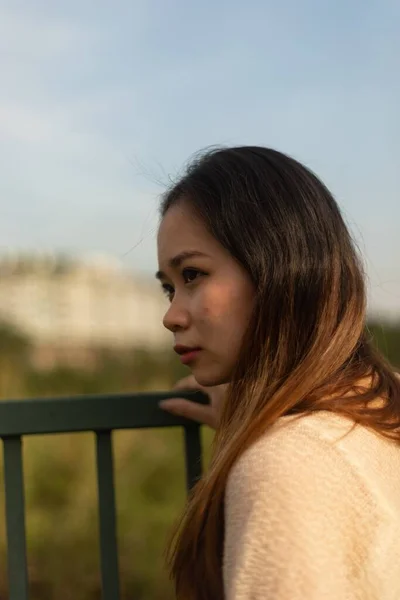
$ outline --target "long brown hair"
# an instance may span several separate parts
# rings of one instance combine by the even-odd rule
[[[259,147],[240,147],[214,150],[197,158],[189,167],[183,177],[164,196],[161,207],[162,217],[175,202],[189,202],[211,233],[246,269],[256,286],[256,306],[229,389],[214,442],[213,457],[209,468],[193,492],[169,550],[169,562],[179,600],[213,600],[223,597],[222,566],[224,530],[224,496],[228,475],[237,458],[282,416],[325,410],[348,416],[354,421],[400,442],[400,385],[391,367],[373,347],[367,333],[365,321],[366,303],[363,267],[338,206],[331,194],[315,175],[295,160],[277,151]],[[361,381],[368,381],[368,385],[360,386]]]

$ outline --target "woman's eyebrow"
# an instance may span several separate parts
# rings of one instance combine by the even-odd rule
[[[206,257],[209,255],[199,251],[193,250],[191,251],[184,251],[180,253],[171,259],[169,261],[169,266],[175,269],[179,267],[184,260],[196,257]],[[155,277],[160,280],[166,277],[164,271],[157,271]]]

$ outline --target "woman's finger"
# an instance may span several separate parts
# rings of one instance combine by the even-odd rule
[[[160,408],[169,412],[172,414],[183,417],[214,428],[216,427],[214,409],[209,405],[204,405],[178,398],[174,398],[161,401],[159,404]]]
[[[176,390],[200,390],[201,388],[192,375],[190,375],[180,380],[174,385],[173,389]]]

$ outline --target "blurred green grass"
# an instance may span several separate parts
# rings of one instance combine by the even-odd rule
[[[95,442],[93,434],[67,434],[28,437],[24,439],[24,461],[27,519],[27,536],[31,600],[101,600],[97,500],[95,472]],[[174,596],[164,565],[164,549],[173,524],[180,514],[186,498],[183,435],[179,429],[165,430],[125,430],[114,434],[115,468],[120,575],[122,600],[171,600]],[[4,397],[133,391],[168,388],[186,372],[170,354],[150,355],[143,351],[132,351],[132,356],[121,359],[104,354],[97,371],[89,374],[59,368],[49,373],[34,372],[29,366],[23,338],[8,333],[8,343],[0,331],[0,397]],[[400,368],[400,325],[373,323],[368,327],[376,343],[396,366]],[[3,492],[0,496],[0,600],[7,598],[4,498]],[[205,429],[202,433],[206,464],[213,433]],[[0,460],[0,475],[2,480],[2,454]]]
[[[67,434],[28,437],[24,442],[24,460],[30,588],[33,600],[73,600],[100,599],[98,519],[97,492],[95,474],[95,442],[93,434]],[[185,501],[186,489],[182,432],[178,429],[164,430],[123,431],[114,433],[115,473],[119,553],[122,599],[158,600],[174,598],[164,565],[164,549],[173,523],[180,513]],[[2,494],[0,501],[1,518],[0,525],[0,564],[5,566],[4,498]],[[0,584],[0,598],[6,598],[6,574],[3,568]],[[203,432],[203,445],[208,449],[212,437],[210,432]]]

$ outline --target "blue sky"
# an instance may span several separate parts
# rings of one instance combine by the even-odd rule
[[[366,256],[372,307],[400,314],[400,5],[397,0],[332,1],[312,0],[190,2],[181,0],[68,0],[26,1],[0,0],[0,252],[10,249],[67,250],[77,254],[99,252],[110,254],[131,268],[152,272],[156,269],[155,238],[158,196],[170,175],[175,176],[189,156],[202,147],[218,144],[260,144],[275,147],[295,156],[316,171],[335,194]]]

